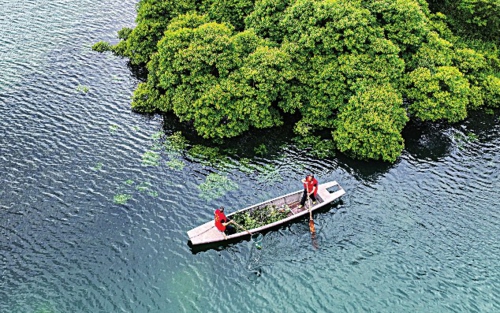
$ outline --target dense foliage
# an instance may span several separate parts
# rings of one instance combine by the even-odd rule
[[[110,50],[119,55],[128,57],[133,64],[147,66],[148,78],[136,88],[131,107],[138,112],[172,112],[181,120],[190,123],[201,137],[217,139],[236,137],[253,128],[268,128],[282,125],[286,113],[298,116],[294,129],[298,135],[313,138],[318,130],[330,130],[337,149],[356,158],[395,161],[405,146],[401,133],[408,120],[458,122],[464,120],[469,110],[483,108],[498,108],[500,104],[500,65],[496,43],[499,37],[498,17],[499,7],[499,0],[469,0],[434,2],[419,0],[198,0],[141,0],[138,5],[137,25],[134,29],[125,28],[119,32],[120,43],[113,45],[102,42],[96,44],[93,50],[102,51]],[[478,35],[473,38],[466,35],[477,31]]]

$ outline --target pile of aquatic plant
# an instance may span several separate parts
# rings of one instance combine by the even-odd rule
[[[239,225],[247,229],[251,229],[263,226],[283,219],[287,217],[290,212],[290,208],[285,204],[284,206],[278,207],[274,205],[269,205],[251,210],[243,212],[238,212],[231,216],[231,219]]]

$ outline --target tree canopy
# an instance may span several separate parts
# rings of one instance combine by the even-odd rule
[[[148,71],[147,80],[139,84],[133,96],[132,109],[141,112],[167,112],[175,114],[180,120],[191,124],[201,137],[215,139],[234,138],[254,128],[269,128],[282,125],[285,114],[296,114],[295,133],[310,138],[319,130],[330,130],[336,148],[356,158],[395,161],[405,147],[401,132],[410,118],[425,121],[454,123],[464,120],[470,110],[500,108],[500,65],[497,48],[498,34],[498,15],[489,15],[487,10],[500,11],[499,0],[469,0],[436,2],[420,0],[192,0],[139,0],[136,28],[123,28],[118,35],[120,40],[116,45],[100,42],[93,46],[96,51],[110,51],[130,59],[133,64],[145,66]],[[468,36],[476,31],[478,36]]]

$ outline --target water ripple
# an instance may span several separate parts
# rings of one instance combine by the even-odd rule
[[[102,39],[116,42],[116,30],[133,24],[135,1],[108,0],[99,2],[35,1],[9,1],[0,8],[2,33],[0,40],[0,109],[4,112],[0,121],[0,312],[252,312],[331,312],[494,312],[499,311],[500,272],[499,259],[500,216],[497,211],[499,181],[499,128],[495,120],[468,121],[464,129],[452,129],[442,132],[443,144],[435,154],[430,139],[424,135],[413,155],[411,147],[395,165],[347,161],[342,155],[330,160],[315,160],[290,145],[278,151],[278,155],[243,162],[236,156],[226,161],[224,167],[214,167],[178,155],[185,166],[181,172],[168,167],[168,156],[160,149],[158,166],[142,165],[142,155],[155,147],[151,135],[164,129],[163,118],[130,113],[130,96],[137,83],[122,59],[90,51],[91,44]],[[306,172],[313,172],[320,181],[338,180],[348,192],[341,202],[315,214],[318,249],[313,248],[306,218],[265,234],[260,251],[250,239],[193,254],[187,243],[186,231],[213,217],[213,209],[221,204],[231,211],[301,188],[300,180]],[[225,175],[239,186],[218,199],[203,199],[199,187],[210,173]],[[115,203],[117,194],[129,197],[123,204]],[[472,131],[478,135],[475,141],[464,135]]]

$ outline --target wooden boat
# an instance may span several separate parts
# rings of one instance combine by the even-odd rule
[[[213,220],[192,229],[187,232],[190,244],[194,246],[225,241],[247,236],[254,233],[263,231],[268,229],[288,222],[295,219],[309,215],[309,209],[307,204],[303,207],[299,209],[299,204],[304,190],[300,190],[257,204],[253,205],[227,215],[230,220],[232,216],[238,213],[255,210],[269,206],[282,207],[287,207],[287,213],[286,217],[280,220],[257,228],[245,230],[238,228],[239,232],[226,236],[216,228]],[[315,204],[311,206],[311,212],[327,205],[338,199],[345,194],[344,189],[335,181],[330,182],[319,185]]]

